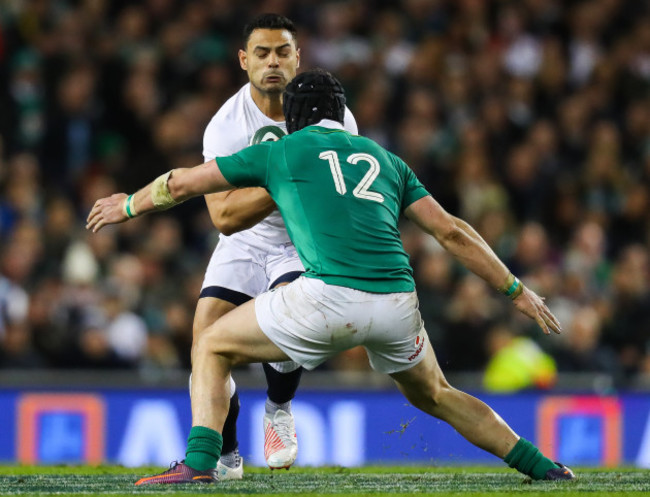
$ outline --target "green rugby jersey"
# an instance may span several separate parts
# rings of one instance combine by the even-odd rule
[[[320,279],[330,284],[376,293],[408,292],[415,288],[408,256],[403,248],[398,227],[398,219],[401,212],[412,203],[428,194],[411,169],[399,158],[368,138],[352,135],[345,131],[317,126],[310,126],[276,141],[251,146],[229,157],[218,157],[217,163],[226,180],[235,187],[261,186],[266,188],[277,205],[286,225],[287,230],[306,269],[305,276]]]

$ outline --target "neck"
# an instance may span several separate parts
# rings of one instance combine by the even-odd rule
[[[282,106],[281,93],[266,93],[259,90],[255,86],[251,85],[251,95],[254,102],[257,106],[266,116],[275,121],[284,121],[284,116]]]

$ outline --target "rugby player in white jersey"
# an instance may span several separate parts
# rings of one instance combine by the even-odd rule
[[[305,270],[288,236],[282,218],[269,194],[262,188],[244,188],[205,196],[212,221],[220,233],[219,242],[208,265],[196,310],[193,329],[194,343],[204,330],[226,313],[270,289],[293,281]],[[286,134],[282,103],[282,94],[286,86],[295,75],[300,61],[300,53],[296,43],[296,28],[288,18],[274,14],[262,14],[244,27],[244,47],[238,54],[241,68],[247,72],[250,82],[244,86],[221,107],[205,130],[203,155],[206,161],[233,154],[253,143],[277,139]],[[265,438],[264,456],[271,469],[291,467],[297,456],[297,439],[290,404],[298,386],[302,370],[299,364],[290,361],[263,365],[268,385],[263,425]],[[232,378],[230,382],[231,397],[230,410],[224,428],[223,454],[217,467],[220,479],[241,479],[243,474],[243,463],[237,448],[236,423],[240,404]],[[353,134],[357,133],[356,123],[350,111],[346,109],[345,128]]]

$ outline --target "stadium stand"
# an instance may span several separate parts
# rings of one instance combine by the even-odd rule
[[[304,2],[299,1],[233,2],[218,0],[98,1],[35,0],[0,4],[0,369],[130,369],[152,373],[189,368],[193,310],[216,235],[202,201],[189,202],[177,210],[90,235],[82,227],[93,200],[115,191],[130,191],[170,168],[201,163],[202,131],[213,113],[246,80],[235,58],[244,21],[268,9],[287,15],[301,27],[302,67],[323,66],[342,79],[361,132],[403,157],[444,207],[470,221],[523,281],[544,296],[565,327],[562,339],[550,341],[516,314],[508,302],[477,279],[464,274],[446,254],[405,225],[402,237],[414,265],[423,316],[444,371],[481,373],[514,338],[530,339],[554,364],[553,371],[606,375],[614,386],[632,385],[650,377],[650,10],[647,2],[594,0],[459,1],[439,0]],[[330,361],[324,369],[351,372],[368,369],[362,350],[355,350]],[[524,388],[551,387],[549,381]]]

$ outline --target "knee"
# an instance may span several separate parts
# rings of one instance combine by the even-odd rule
[[[237,352],[235,345],[228,340],[224,328],[217,322],[202,330],[200,334],[194,338],[191,353],[192,363],[194,364],[199,357],[216,356],[222,361],[227,361],[232,367],[240,364],[240,356]]]
[[[196,316],[193,322],[193,326],[192,330],[193,334],[193,345],[197,343],[200,339],[206,332],[216,320],[208,323],[205,319],[202,319],[198,316]]]
[[[192,334],[193,332],[193,341],[192,339],[193,344],[195,344],[200,336],[202,332],[205,328],[202,324],[201,322],[200,324],[196,318],[193,323]]]
[[[199,333],[194,334],[192,346],[192,358],[193,358],[201,354],[218,354],[222,352],[220,345],[223,342],[218,339],[219,332],[217,324],[214,324],[205,328],[201,329]]]
[[[200,336],[222,317],[230,311],[235,306],[227,302],[211,299],[200,299],[195,312],[193,323],[193,342],[196,342]]]

